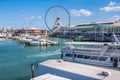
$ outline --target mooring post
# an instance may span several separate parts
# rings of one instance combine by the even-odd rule
[[[31,64],[31,66],[32,78],[34,78],[34,64]]]
[[[73,62],[75,62],[75,57],[74,54],[75,56],[74,52],[74,50],[72,54]]]

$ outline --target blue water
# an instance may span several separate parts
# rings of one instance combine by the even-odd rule
[[[62,39],[56,39],[54,40],[60,41],[60,45],[58,46],[54,46],[42,47],[28,46],[24,46],[24,45],[19,43],[19,42],[11,40],[8,40],[0,41],[0,80],[30,80],[31,76],[31,65],[32,63],[35,64],[35,76],[38,76],[39,75],[38,70],[38,63],[41,62],[42,62],[49,59],[56,59],[60,58],[60,48],[62,47],[62,43],[65,41]]]

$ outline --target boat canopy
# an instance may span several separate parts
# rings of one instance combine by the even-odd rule
[[[120,46],[120,44],[118,44],[114,42],[113,43],[111,42],[66,42],[63,44],[68,45],[90,45],[101,46],[105,45],[114,46]]]

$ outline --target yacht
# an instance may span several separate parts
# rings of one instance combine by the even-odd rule
[[[120,67],[120,43],[118,39],[117,38],[113,32],[114,39],[115,37],[116,42],[66,42],[64,43],[65,47],[61,49],[61,58],[66,61],[69,61],[81,63],[91,64],[98,65],[107,66],[116,67]]]
[[[47,45],[47,40],[43,39],[38,40],[36,39],[35,39],[30,42],[29,43],[30,45],[35,46],[40,46]]]

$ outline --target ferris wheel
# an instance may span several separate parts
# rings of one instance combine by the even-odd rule
[[[52,31],[59,29],[61,26],[70,26],[71,18],[70,20],[70,15],[66,8],[62,7],[64,6],[57,5],[53,5],[55,6],[52,6],[46,11],[45,16],[45,20],[44,18],[45,22],[45,23],[48,29]]]

